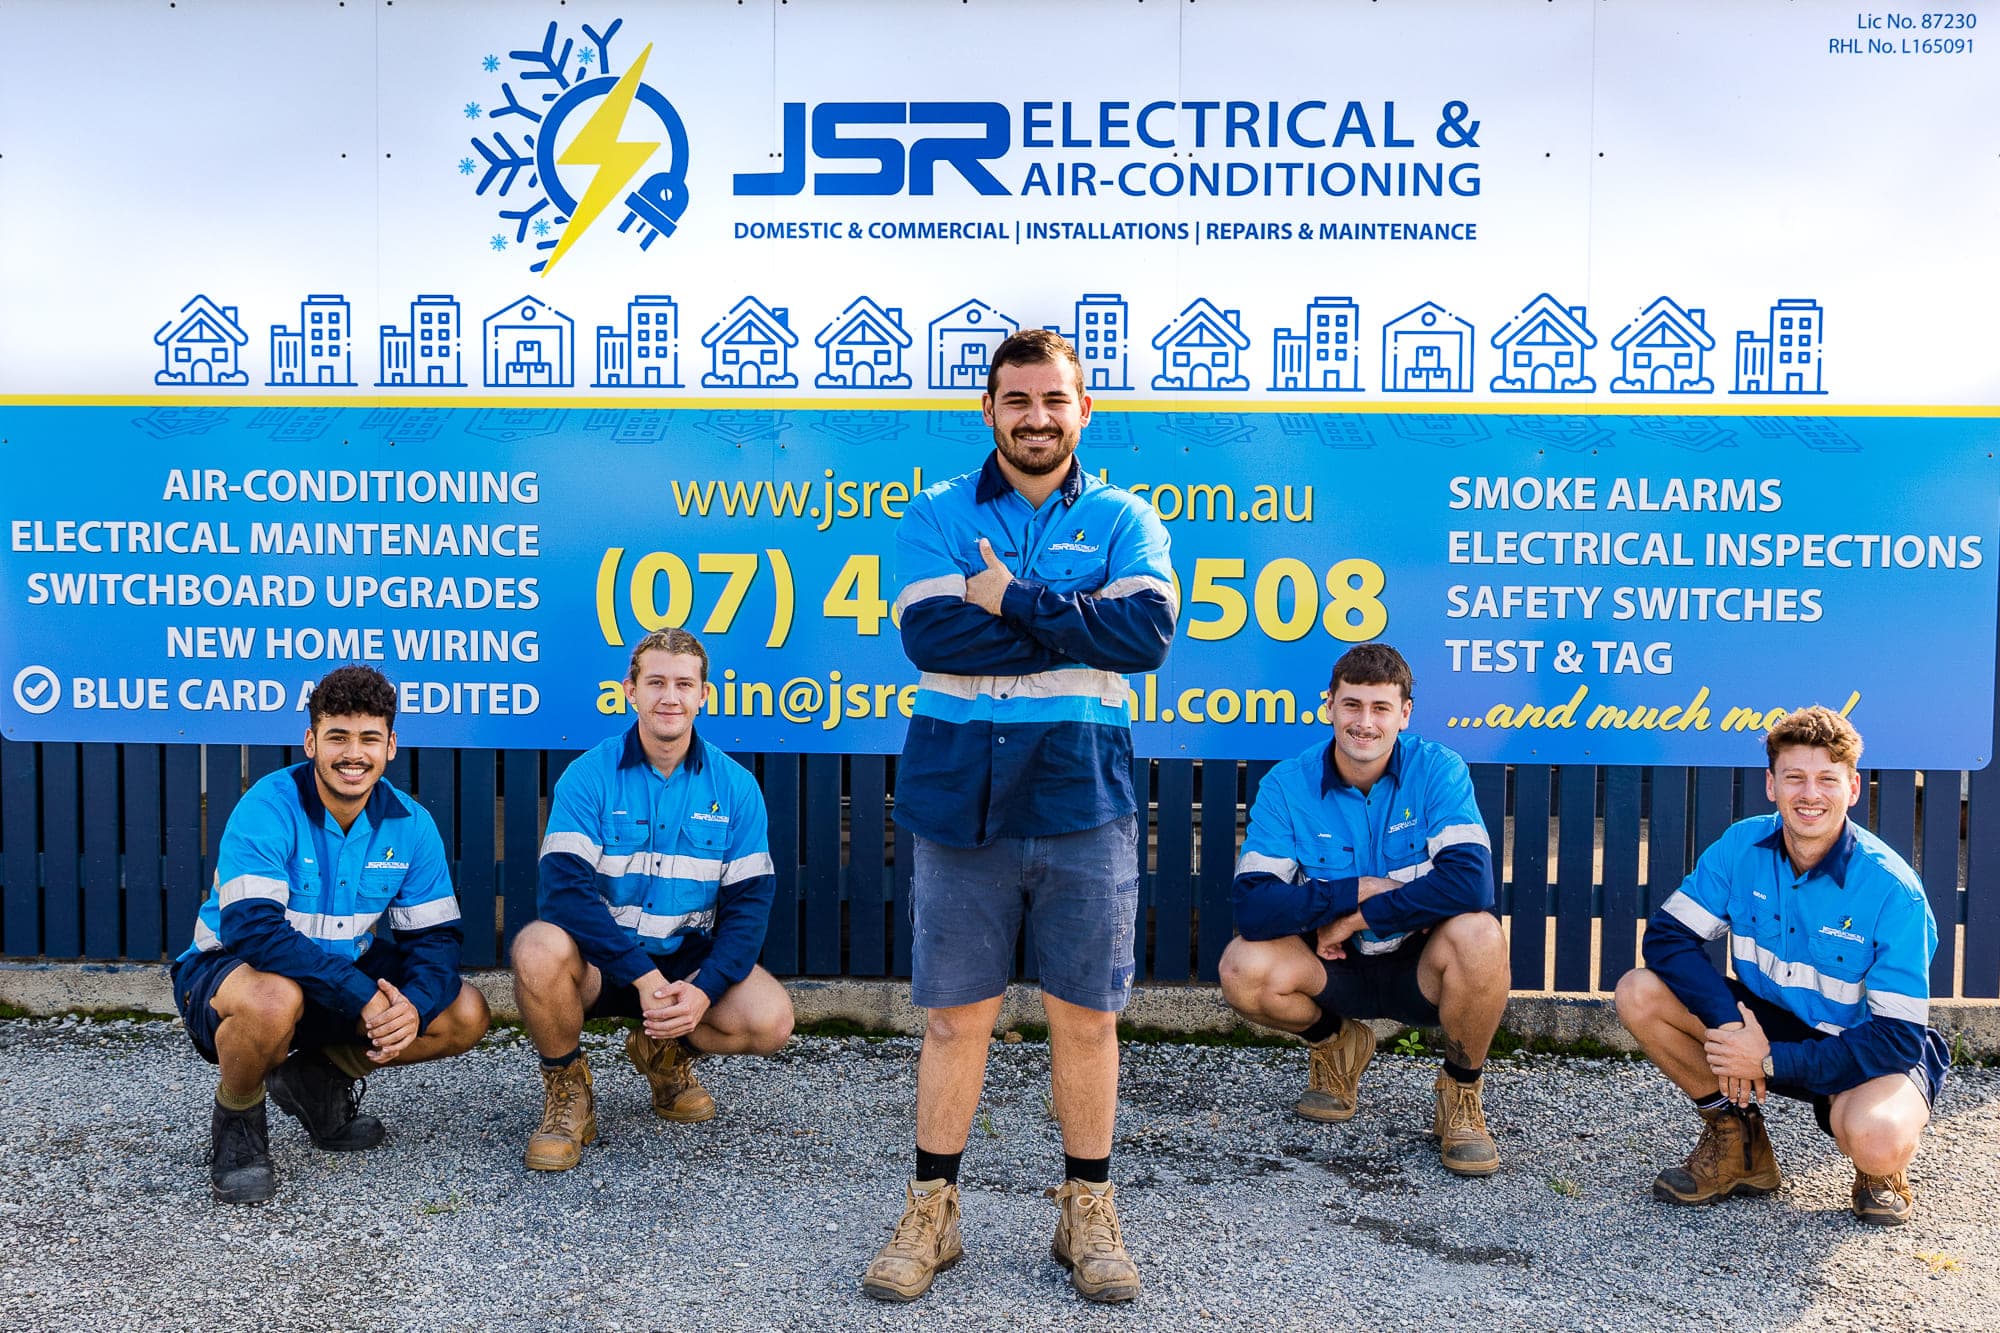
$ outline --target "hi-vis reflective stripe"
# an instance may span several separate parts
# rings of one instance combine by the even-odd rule
[[[414,906],[389,908],[387,915],[391,927],[396,930],[411,931],[427,929],[461,919],[460,912],[454,896],[444,896]]]
[[[1868,1008],[1872,1014],[1922,1025],[1928,1025],[1928,999],[1889,992],[1879,992],[1871,990],[1867,993]]]
[[[1094,595],[1106,599],[1128,596],[1141,591],[1151,591],[1159,593],[1168,603],[1174,615],[1178,619],[1179,603],[1173,585],[1167,580],[1148,575],[1133,575],[1112,580]]]
[[[301,933],[316,941],[343,942],[352,940],[367,932],[381,914],[377,912],[345,914],[307,913],[287,909],[286,916],[291,925]]]
[[[1358,935],[1350,938],[1350,942],[1363,954],[1373,956],[1389,953],[1398,949],[1409,936],[1409,932],[1404,932],[1394,936],[1376,940],[1369,940]]]
[[[1028,699],[1095,698],[1111,706],[1124,707],[1132,692],[1128,679],[1119,673],[1091,668],[1043,671],[1019,676],[972,676],[930,672],[922,672],[918,684],[920,689],[963,700],[986,698]]]
[[[1444,848],[1456,845],[1472,844],[1490,849],[1490,841],[1486,828],[1481,824],[1458,824],[1445,827],[1427,840],[1427,853],[1433,857]]]
[[[220,885],[218,892],[219,906],[224,907],[247,900],[264,899],[282,904],[289,900],[289,884],[286,880],[254,875],[242,875]]]
[[[642,852],[623,855],[600,855],[595,862],[595,871],[611,879],[631,874],[643,874],[658,878],[684,879],[707,883],[719,882],[723,862],[719,859],[701,858],[659,853]]]
[[[767,853],[758,853],[750,856],[723,863],[719,877],[719,885],[726,886],[761,876],[775,874],[774,863]]]
[[[1729,931],[1727,923],[1713,915],[1682,891],[1676,890],[1662,905],[1662,909],[1704,940],[1717,939]]]
[[[1412,865],[1389,870],[1385,877],[1400,883],[1408,883],[1429,872],[1434,868],[1433,862],[1428,860]]]
[[[1300,869],[1298,862],[1291,859],[1272,857],[1260,853],[1245,851],[1240,858],[1235,871],[1236,876],[1261,873],[1268,874],[1287,882],[1293,882]]]
[[[1812,990],[1831,1001],[1842,1004],[1855,1004],[1861,1000],[1863,992],[1862,984],[1826,976],[1808,964],[1781,960],[1771,951],[1760,946],[1752,939],[1731,933],[1731,953],[1738,962],[1753,966],[1780,986]]]
[[[602,853],[602,847],[588,839],[585,835],[575,832],[551,832],[546,835],[539,854],[540,858],[558,854],[574,855],[594,865]]]
[[[660,915],[647,913],[638,905],[611,908],[611,916],[618,925],[635,929],[640,938],[662,940],[671,936],[679,929],[689,926],[704,930],[713,928],[715,913],[712,909],[677,915]]]
[[[196,947],[202,951],[216,951],[221,949],[222,943],[218,936],[198,917],[195,924],[194,939]]]
[[[967,580],[961,575],[947,575],[913,581],[903,589],[896,600],[895,611],[898,616],[910,606],[922,601],[940,597],[963,599]]]

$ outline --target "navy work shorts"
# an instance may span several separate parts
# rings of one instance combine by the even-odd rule
[[[1323,1011],[1358,1020],[1387,1019],[1418,1027],[1437,1027],[1440,1021],[1438,1008],[1422,994],[1418,981],[1418,964],[1430,937],[1428,930],[1410,933],[1391,953],[1360,954],[1350,938],[1346,957],[1336,960],[1320,959],[1326,974],[1326,987],[1317,999]],[[1317,951],[1317,931],[1308,931],[1299,936],[1309,950]]]
[[[712,942],[706,937],[687,937],[680,946],[671,953],[648,955],[667,981],[687,980],[695,974],[708,956]],[[606,978],[602,983],[599,995],[586,1012],[586,1018],[641,1018],[641,997],[634,985],[614,986]]]
[[[176,1004],[194,1048],[207,1062],[216,1063],[215,1033],[221,1019],[209,1002],[233,970],[247,963],[224,949],[203,952],[173,964],[172,985]],[[292,1049],[318,1049],[331,1044],[366,1040],[358,1035],[357,1021],[308,997],[291,1042]],[[354,965],[372,980],[386,980],[402,989],[408,982],[408,958],[391,937],[379,937]]]
[[[1726,978],[1729,988],[1739,1001],[1749,1007],[1770,1042],[1804,1042],[1824,1039],[1830,1035],[1808,1024],[1788,1010],[1756,994],[1734,976]],[[1929,1106],[1933,1107],[1942,1088],[1948,1061],[1942,1037],[1933,1029],[1927,1029],[1922,1064],[1908,1073]],[[1766,1081],[1767,1093],[1809,1103],[1821,1129],[1831,1137],[1830,1113],[1832,1096],[1789,1083]]]

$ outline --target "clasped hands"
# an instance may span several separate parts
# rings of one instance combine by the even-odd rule
[[[1323,960],[1334,961],[1346,957],[1346,941],[1367,926],[1359,906],[1370,898],[1393,890],[1398,887],[1397,881],[1377,876],[1363,876],[1357,881],[1357,909],[1318,928],[1315,951]]]
[[[1766,1092],[1763,1062],[1772,1053],[1769,1040],[1751,1010],[1739,1001],[1738,1008],[1743,1021],[1705,1030],[1703,1052],[1710,1070],[1720,1082],[1722,1092],[1735,1106],[1744,1107],[1763,1100]]]
[[[688,1035],[701,1023],[711,1005],[708,995],[690,980],[669,981],[656,969],[634,982],[640,996],[642,1029],[655,1040],[667,1040]]]

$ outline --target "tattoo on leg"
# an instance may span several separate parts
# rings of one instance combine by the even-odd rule
[[[1462,1068],[1472,1068],[1474,1063],[1470,1060],[1464,1047],[1457,1039],[1447,1032],[1443,1040],[1443,1053],[1446,1060]]]

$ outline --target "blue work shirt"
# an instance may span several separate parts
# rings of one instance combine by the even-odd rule
[[[1396,879],[1400,886],[1358,904],[1366,927],[1351,938],[1363,955],[1395,951],[1414,932],[1456,915],[1489,909],[1494,900],[1490,843],[1464,760],[1449,748],[1405,731],[1399,735],[1384,772],[1366,793],[1349,784],[1337,770],[1335,741],[1324,741],[1275,766],[1263,778],[1250,817],[1233,887],[1236,929],[1247,940],[1266,940],[1313,931],[1356,911],[1360,877]]]
[[[1928,1019],[1928,969],[1939,940],[1935,921],[1915,873],[1892,848],[1850,819],[1833,848],[1810,871],[1798,873],[1785,847],[1781,816],[1774,813],[1737,821],[1701,854],[1693,871],[1650,919],[1643,947],[1645,962],[1693,1014],[1710,1028],[1741,1021],[1735,998],[1701,946],[1727,935],[1739,982],[1828,1035],[1828,1039],[1772,1043],[1773,1078],[1830,1096],[1885,1074],[1909,1072],[1923,1065]]]
[[[655,968],[654,957],[673,953],[697,936],[712,942],[694,982],[714,1002],[750,974],[761,952],[776,885],[764,801],[752,775],[725,753],[693,733],[683,762],[666,778],[647,760],[636,725],[588,750],[568,766],[556,785],[538,864],[538,915],[575,938],[585,960],[598,967],[610,986],[628,986]]]
[[[921,673],[897,780],[895,820],[918,835],[955,847],[977,847],[1004,837],[1051,836],[1094,828],[1137,811],[1131,780],[1131,688],[1124,673],[1154,670],[1164,662],[1178,612],[1165,529],[1149,503],[1085,472],[1074,458],[1060,488],[1035,508],[1008,481],[994,453],[980,469],[929,487],[911,502],[897,528],[898,610],[904,651]],[[982,536],[1013,575],[997,617],[963,599],[968,578],[987,568],[977,545]]]
[[[384,916],[409,959],[403,990],[427,1027],[458,995],[463,931],[444,850],[430,813],[381,778],[350,827],[345,832],[326,810],[309,761],[267,775],[251,787],[231,813],[218,848],[213,887],[199,910],[191,946],[179,957],[184,960],[206,951],[225,950],[257,969],[295,980],[310,1000],[355,1019],[378,992],[376,983],[353,964],[373,944],[372,926]]]

